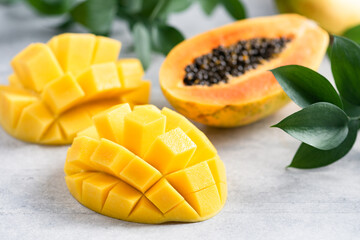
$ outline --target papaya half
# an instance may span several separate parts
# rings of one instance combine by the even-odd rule
[[[315,22],[296,14],[284,14],[275,16],[242,20],[201,34],[178,44],[167,56],[161,67],[159,75],[160,85],[165,96],[173,107],[182,114],[193,120],[210,126],[225,127],[232,127],[244,125],[254,122],[271,114],[282,107],[290,101],[288,97],[278,83],[273,75],[269,70],[280,66],[294,64],[301,65],[317,70],[325,54],[329,39],[327,32],[319,27]]]

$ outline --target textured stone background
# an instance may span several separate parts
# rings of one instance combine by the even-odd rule
[[[200,126],[217,148],[221,157],[226,164],[229,190],[228,200],[223,210],[215,217],[207,221],[194,224],[167,224],[156,226],[124,222],[106,217],[87,209],[74,200],[67,190],[64,180],[63,165],[68,147],[48,147],[24,143],[9,137],[1,128],[0,133],[0,239],[129,239],[199,239],[300,239],[360,239],[360,181],[359,140],[350,154],[340,161],[326,168],[304,171],[285,168],[289,163],[299,143],[281,131],[268,127],[298,109],[293,103],[285,108],[269,118],[245,127],[233,129],[219,129]],[[43,19],[36,16],[25,7],[19,6],[10,8],[0,7],[0,83],[6,83],[7,76],[11,73],[9,62],[13,56],[31,42],[45,42],[55,33],[52,27],[60,19]],[[222,9],[217,9],[213,16],[207,18],[195,4],[189,11],[174,16],[171,20],[172,24],[178,26],[188,37],[232,21]],[[161,93],[158,83],[158,70],[163,60],[162,56],[155,56],[151,67],[146,74],[153,82],[152,102],[160,107],[169,106]],[[247,0],[246,2],[251,17],[274,14],[276,11],[271,0]],[[125,25],[116,24],[113,37],[122,40],[124,45],[121,57],[130,56],[131,38]],[[319,71],[327,77],[331,77],[329,61],[325,59]]]

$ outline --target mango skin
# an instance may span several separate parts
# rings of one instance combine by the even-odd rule
[[[360,1],[356,0],[275,0],[278,8],[281,13],[297,13],[305,16],[318,22],[320,26],[327,30],[329,32],[333,34],[341,35],[348,29],[356,25],[360,24]]]

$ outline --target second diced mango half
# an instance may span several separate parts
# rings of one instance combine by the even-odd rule
[[[66,182],[70,192],[81,204],[101,214],[123,220],[144,223],[159,223],[176,221],[181,222],[195,222],[205,220],[217,214],[224,206],[227,196],[227,188],[225,168],[214,147],[205,135],[183,116],[167,108],[160,110],[152,105],[135,106],[133,110],[126,103],[114,106],[105,111],[99,113],[93,117],[94,124],[78,134],[68,152],[64,170],[66,174]]]
[[[9,134],[24,141],[45,144],[67,144],[71,143],[76,134],[93,124],[92,117],[99,112],[121,103],[128,103],[132,106],[136,105],[147,104],[150,96],[151,82],[143,79],[144,71],[138,59],[118,59],[121,43],[115,39],[87,34],[66,33],[54,37],[47,43],[35,43],[31,44],[13,58],[11,63],[14,73],[9,76],[9,86],[0,86],[0,124]],[[104,119],[97,119],[96,123],[100,124],[105,123],[109,128],[121,130],[115,123],[108,122]]]

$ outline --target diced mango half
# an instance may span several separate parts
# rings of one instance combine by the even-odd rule
[[[126,59],[118,60],[121,44],[118,40],[91,34],[83,34],[67,33],[52,37],[48,44],[40,43],[31,44],[13,58],[11,62],[14,73],[9,76],[9,86],[0,86],[0,123],[9,134],[21,140],[37,143],[57,145],[62,144],[69,144],[78,133],[93,125],[91,118],[110,107],[123,103],[129,103],[131,107],[135,105],[149,103],[151,82],[143,80],[144,71],[139,61],[135,59]],[[104,114],[102,118],[97,118],[97,127],[104,123],[104,127],[98,127],[99,133],[92,131],[92,136],[100,135],[114,141],[109,135],[116,136],[118,142],[122,144],[122,137],[116,133],[121,130],[123,124],[108,123]],[[43,109],[30,113],[23,114],[26,107],[35,103]],[[17,126],[22,115],[21,126]],[[35,116],[38,112],[42,116]],[[111,128],[111,132],[107,133]]]
[[[187,133],[201,132],[185,118],[166,109],[160,110],[152,105],[145,105],[137,106],[131,111],[129,104],[119,104],[93,117],[93,125],[87,129],[79,133],[68,152],[64,170],[66,174],[66,181],[70,192],[80,203],[93,210],[107,216],[128,221],[147,223],[159,223],[172,221],[187,222],[195,222],[205,220],[215,215],[220,211],[226,202],[227,192],[225,165],[211,147],[204,147],[210,143],[204,134],[198,137],[193,133],[192,138]],[[189,164],[200,145],[203,156],[191,165]],[[118,130],[113,127],[117,122],[120,126]]]

